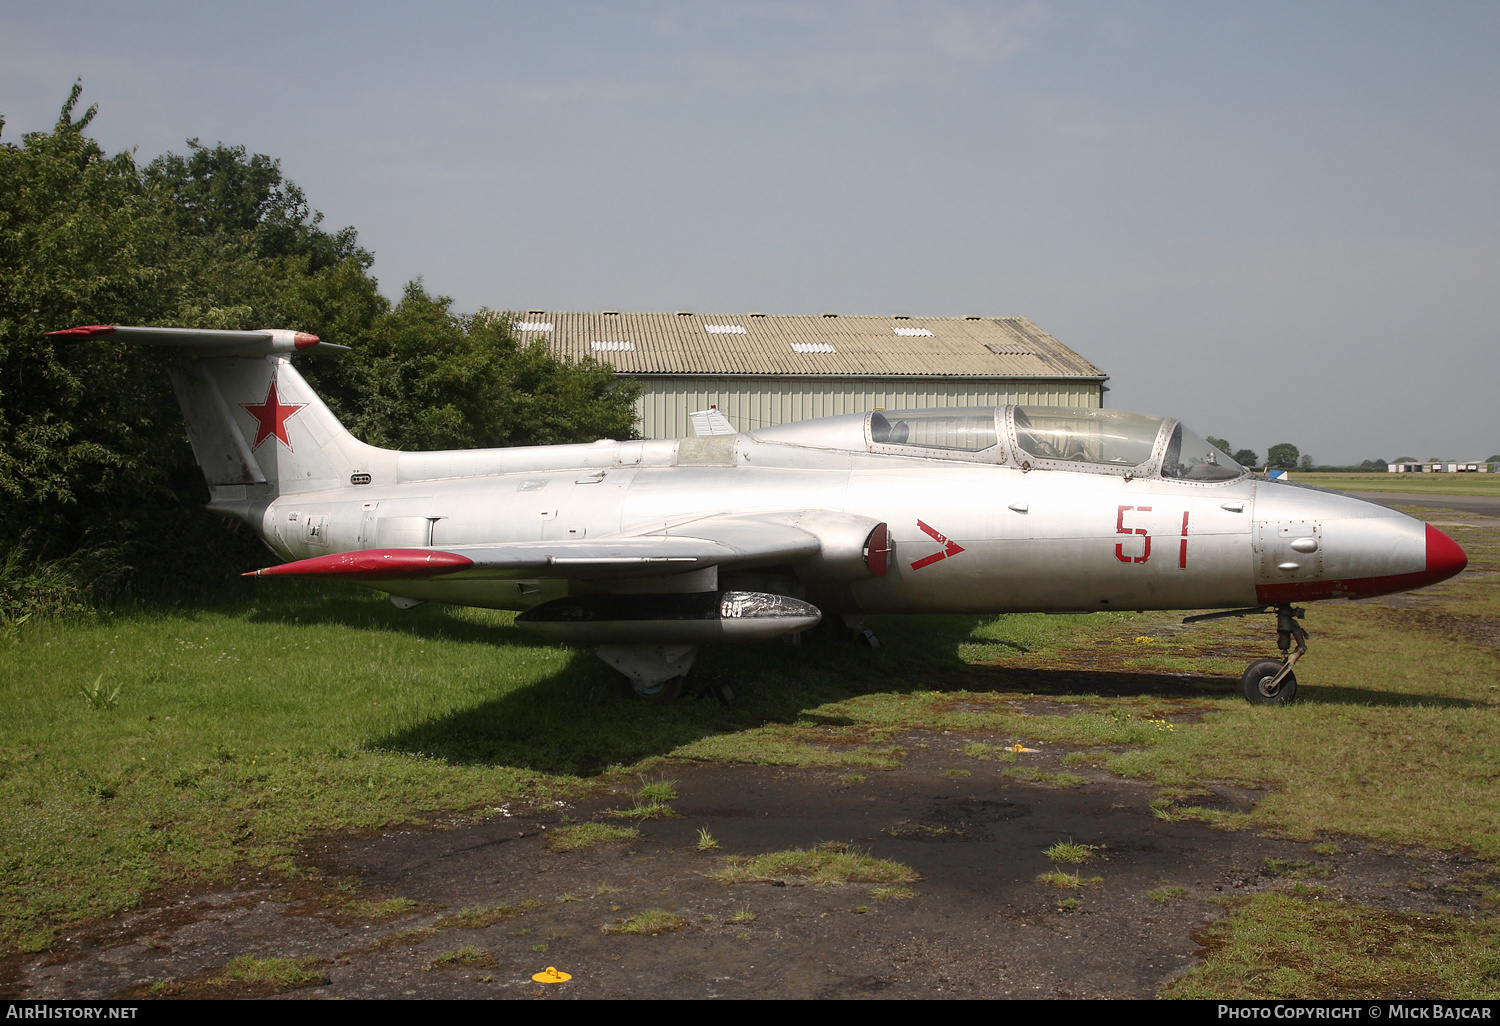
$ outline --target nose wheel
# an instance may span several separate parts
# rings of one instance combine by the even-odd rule
[[[1293,668],[1300,658],[1306,654],[1308,633],[1297,621],[1305,616],[1305,610],[1288,605],[1275,606],[1277,617],[1277,645],[1282,654],[1282,659],[1262,659],[1251,663],[1242,677],[1242,694],[1249,703],[1259,705],[1287,705],[1296,699],[1297,683]],[[1267,606],[1199,615],[1185,618],[1184,623],[1267,612]]]

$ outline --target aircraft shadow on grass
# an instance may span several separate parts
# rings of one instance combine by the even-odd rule
[[[437,716],[370,742],[376,748],[424,755],[458,765],[505,766],[539,772],[587,776],[669,752],[701,739],[770,724],[851,726],[851,718],[808,712],[820,705],[865,694],[962,691],[1014,692],[1034,695],[1124,697],[1148,695],[1171,699],[1239,697],[1239,681],[1218,675],[1133,671],[1028,669],[970,665],[958,656],[959,645],[973,643],[972,630],[988,617],[913,617],[878,623],[885,645],[878,653],[845,642],[809,638],[798,648],[776,643],[706,649],[697,666],[697,681],[723,676],[738,691],[739,703],[728,709],[704,693],[661,705],[622,696],[611,669],[583,648],[557,673],[470,707]],[[1313,686],[1301,691],[1307,704],[1465,707],[1485,704],[1458,699],[1332,686]],[[451,640],[515,643],[525,635],[510,628],[432,620],[432,634]],[[365,612],[362,623],[377,626]]]
[[[439,716],[371,742],[378,748],[424,755],[460,765],[501,765],[540,772],[585,775],[667,753],[706,736],[740,731],[764,724],[850,725],[848,718],[808,713],[819,705],[864,694],[965,691],[1013,692],[1043,696],[1222,698],[1238,695],[1238,681],[1222,675],[1165,673],[1137,670],[1048,669],[970,664],[960,657],[961,648],[978,644],[1028,652],[1019,642],[974,636],[988,616],[939,615],[877,618],[874,623],[883,648],[873,651],[814,629],[796,647],[778,642],[704,648],[694,675],[699,683],[721,676],[735,687],[740,702],[727,709],[710,697],[688,697],[666,706],[623,697],[610,670],[587,649],[576,649],[560,672],[476,705]],[[390,631],[436,641],[490,646],[553,647],[505,622],[487,623],[453,615],[437,605],[401,611],[360,589],[289,583],[272,596],[260,595],[248,621],[300,627],[334,624],[361,630]],[[1323,705],[1431,706],[1468,707],[1486,704],[1447,697],[1305,683],[1298,701]]]

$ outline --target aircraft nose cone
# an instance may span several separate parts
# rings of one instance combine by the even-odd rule
[[[1426,571],[1429,584],[1445,580],[1460,573],[1467,566],[1467,556],[1461,547],[1450,537],[1430,524],[1426,524]]]

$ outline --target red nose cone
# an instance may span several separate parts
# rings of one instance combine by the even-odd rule
[[[1426,568],[1429,579],[1428,583],[1433,583],[1450,578],[1464,570],[1467,564],[1467,556],[1460,546],[1449,536],[1429,524],[1426,527]]]

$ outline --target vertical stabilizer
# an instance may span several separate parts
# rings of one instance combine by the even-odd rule
[[[177,349],[187,358],[169,372],[183,413],[191,445],[212,493],[211,507],[256,522],[256,510],[282,494],[330,490],[370,480],[391,454],[358,441],[344,428],[289,361],[288,354],[312,350],[342,350],[346,347],[327,345],[313,335],[287,330],[237,331],[91,325],[49,333],[54,336],[74,336]]]

